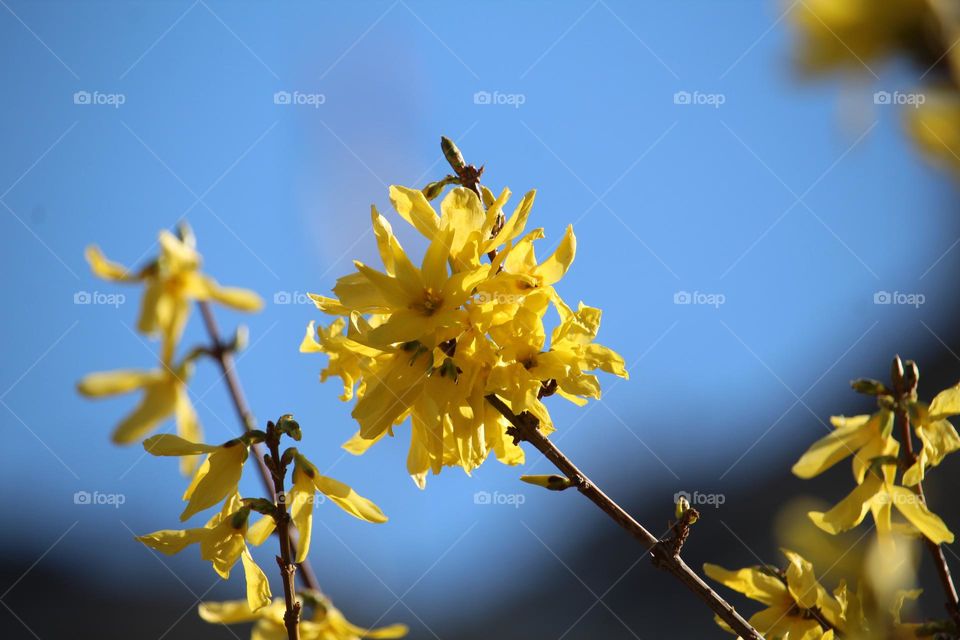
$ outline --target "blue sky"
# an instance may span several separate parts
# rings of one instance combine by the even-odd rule
[[[518,549],[509,538],[542,539],[562,557],[578,537],[554,535],[558,517],[584,532],[596,521],[588,506],[518,486],[519,470],[488,463],[471,478],[449,469],[419,492],[404,474],[407,429],[358,460],[338,448],[355,430],[335,384],[318,384],[321,359],[296,353],[305,324],[319,314],[307,304],[274,304],[277,295],[328,291],[354,258],[370,260],[369,205],[388,213],[387,184],[422,185],[445,174],[438,143],[441,134],[456,138],[470,162],[486,164],[486,185],[521,193],[538,188],[533,224],[545,227],[549,247],[574,223],[579,255],[560,292],[605,310],[600,340],[621,352],[632,367],[630,382],[605,379],[605,400],[584,410],[553,402],[561,446],[614,492],[661,486],[664,502],[677,490],[749,481],[771,460],[823,433],[825,416],[865,406],[844,389],[853,376],[882,376],[893,351],[941,356],[954,305],[949,276],[960,257],[951,247],[960,232],[947,179],[923,163],[906,140],[897,108],[873,105],[873,90],[910,90],[919,73],[877,64],[877,76],[803,80],[793,71],[789,22],[777,3],[491,2],[474,8],[420,1],[337,3],[31,3],[10,1],[0,11],[3,154],[0,158],[0,224],[5,297],[1,421],[8,451],[0,496],[9,502],[28,494],[35,531],[2,531],[34,558],[66,532],[53,556],[89,569],[108,551],[138,565],[167,590],[181,590],[177,576],[203,590],[215,576],[192,555],[158,561],[130,540],[133,534],[176,525],[182,484],[172,462],[109,446],[108,435],[134,398],[89,402],[75,396],[74,383],[88,371],[153,365],[152,346],[133,333],[138,292],[94,280],[83,261],[83,248],[94,241],[112,258],[127,264],[146,259],[158,232],[185,216],[195,228],[208,271],[222,282],[256,289],[269,303],[259,316],[219,313],[222,326],[249,325],[252,343],[237,367],[260,420],[293,411],[305,428],[304,450],[321,466],[378,502],[393,519],[382,527],[363,525],[325,505],[315,541],[317,562],[337,597],[365,596],[369,610],[384,609],[406,590],[417,611],[440,611],[451,595],[448,584],[466,574],[479,585],[493,584],[503,562],[525,571],[555,559]],[[213,364],[200,365],[194,388],[199,413],[211,440],[230,438],[237,424]],[[75,506],[72,494],[78,490],[124,494],[120,509]],[[474,505],[476,491],[524,495],[522,507]],[[126,294],[124,305],[74,304],[77,292]],[[874,304],[877,292],[924,295],[922,306]],[[675,304],[683,292],[723,304]],[[276,92],[288,92],[302,104],[275,104]],[[196,317],[186,342],[203,340]],[[224,598],[238,593],[235,584],[212,592]],[[412,232],[401,230],[406,246],[418,247]],[[398,604],[392,614],[410,620],[411,612]],[[676,104],[677,92],[689,93],[692,104]]]

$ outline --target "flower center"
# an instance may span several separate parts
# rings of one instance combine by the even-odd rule
[[[443,299],[431,289],[425,289],[421,299],[411,304],[410,308],[420,313],[425,316],[431,316],[443,305]]]

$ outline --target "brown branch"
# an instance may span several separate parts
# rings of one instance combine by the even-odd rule
[[[960,628],[960,602],[958,602],[958,596],[945,555],[941,546],[923,535],[923,540],[931,555],[941,584],[947,599],[944,604],[954,623]],[[902,439],[904,444],[904,453],[903,464],[905,470],[917,462],[917,456],[913,449],[912,437],[910,427],[910,420],[906,411],[901,410],[897,412],[899,419]],[[922,483],[920,481],[912,488],[922,503],[926,503]]]
[[[257,423],[250,409],[235,369],[233,355],[222,339],[221,334],[210,304],[205,301],[199,301],[198,305],[211,343],[210,354],[219,362],[228,391],[244,432],[248,432],[257,429]],[[263,449],[259,444],[254,444],[251,448],[256,459],[260,477],[270,499],[276,502],[277,497],[271,472],[265,463]],[[298,564],[301,580],[306,588],[315,591],[320,592],[318,580],[308,560]],[[295,557],[298,542],[296,532],[288,527],[288,537]]]
[[[550,441],[540,432],[536,418],[527,413],[515,414],[502,399],[493,393],[485,397],[513,426],[507,432],[516,439],[528,442],[539,451],[563,473],[578,490],[617,524],[642,544],[650,553],[654,565],[670,573],[707,605],[711,610],[745,640],[763,640],[762,635],[747,622],[736,610],[708,585],[676,554],[672,553],[669,546],[660,541],[608,496],[583,473]]]
[[[270,456],[266,464],[271,468],[275,498],[273,517],[276,523],[279,536],[281,554],[275,558],[280,569],[283,586],[285,606],[284,621],[289,640],[300,640],[299,627],[301,604],[296,600],[295,589],[295,579],[296,567],[292,560],[293,554],[290,536],[290,516],[286,508],[287,496],[284,486],[286,467],[279,451],[279,445],[282,434],[271,421],[268,425],[266,443],[270,451]]]
[[[904,471],[916,464],[918,457],[913,447],[910,418],[905,404],[915,396],[919,375],[915,363],[908,361],[906,370],[898,354],[894,359],[891,368],[891,376],[897,398],[897,407],[896,415],[900,425],[903,448],[902,467]],[[940,545],[923,535],[924,542],[930,553],[946,597],[945,608],[956,626],[960,629],[960,602],[943,549]],[[913,489],[923,505],[926,503],[922,482],[918,481]]]

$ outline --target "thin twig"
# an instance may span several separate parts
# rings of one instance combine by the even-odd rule
[[[502,399],[493,393],[485,397],[513,426],[508,433],[516,439],[528,442],[544,455],[586,497],[605,513],[618,525],[640,542],[650,552],[654,565],[670,573],[699,598],[744,640],[763,640],[762,635],[755,629],[727,602],[692,570],[679,555],[673,554],[666,545],[659,540],[609,497],[582,472],[549,440],[539,431],[537,419],[528,413],[516,415]]]
[[[275,499],[273,517],[276,523],[279,536],[281,554],[276,559],[280,569],[283,585],[285,606],[284,621],[289,640],[300,640],[299,627],[301,604],[296,600],[295,589],[295,579],[296,567],[292,560],[291,540],[289,535],[290,527],[290,516],[287,510],[287,496],[284,486],[286,467],[279,451],[280,440],[282,435],[279,429],[271,421],[268,425],[266,443],[270,451],[269,466],[272,473]]]
[[[248,432],[257,429],[257,423],[250,409],[235,369],[232,353],[223,342],[211,305],[205,301],[199,301],[198,305],[211,343],[211,354],[219,363],[228,391],[244,432]],[[271,472],[265,463],[263,449],[259,444],[254,444],[251,448],[256,459],[262,482],[271,500],[275,502],[277,498]],[[308,559],[298,564],[301,580],[307,589],[320,592],[319,583]],[[288,528],[288,537],[295,557],[298,541],[295,531]]]

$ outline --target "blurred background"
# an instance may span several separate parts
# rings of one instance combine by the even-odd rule
[[[307,321],[320,317],[304,294],[328,291],[354,260],[376,256],[368,222],[371,202],[391,217],[409,249],[421,248],[390,208],[387,185],[422,186],[448,172],[438,149],[440,134],[454,138],[494,191],[539,189],[532,224],[545,227],[548,248],[574,223],[579,253],[560,293],[605,310],[599,340],[622,353],[631,369],[629,382],[606,377],[604,398],[581,409],[554,399],[555,442],[655,533],[664,533],[677,491],[700,495],[702,518],[684,552],[690,565],[780,563],[779,546],[801,547],[815,535],[790,519],[807,508],[792,497],[833,502],[851,487],[846,463],[812,482],[791,477],[789,467],[810,442],[826,433],[829,415],[862,413],[872,406],[847,386],[852,377],[885,378],[895,352],[921,363],[923,398],[960,379],[957,278],[960,268],[958,193],[952,175],[919,147],[904,122],[930,83],[947,79],[945,47],[928,46],[929,24],[903,29],[906,17],[894,14],[892,32],[922,39],[921,55],[863,50],[861,41],[833,27],[829,52],[802,35],[804,2],[420,2],[35,2],[0,0],[0,137],[0,223],[5,307],[0,328],[4,361],[0,389],[4,460],[0,470],[0,634],[5,638],[246,638],[244,628],[210,627],[195,615],[198,601],[242,595],[242,571],[221,582],[194,549],[173,557],[157,556],[132,536],[177,525],[183,481],[171,459],[145,458],[139,447],[115,448],[108,434],[137,398],[88,401],[76,396],[74,382],[90,371],[154,365],[154,346],[134,333],[139,292],[95,280],[82,257],[89,242],[122,264],[141,264],[156,252],[156,233],[185,217],[196,231],[206,270],[225,284],[253,288],[268,302],[255,317],[218,311],[224,330],[247,323],[252,338],[236,366],[260,421],[292,411],[305,428],[304,451],[327,472],[375,500],[391,518],[385,526],[368,526],[325,504],[318,507],[311,556],[325,590],[357,625],[406,622],[413,638],[598,638],[723,637],[706,608],[652,567],[640,548],[576,493],[551,494],[517,482],[520,473],[549,473],[550,467],[530,454],[523,470],[488,462],[472,476],[448,468],[421,492],[405,474],[408,427],[358,460],[338,447],[355,429],[337,383],[318,384],[324,359],[296,352]],[[239,427],[214,363],[202,362],[191,394],[210,441],[232,438]],[[960,513],[948,493],[959,477],[948,462],[927,483],[928,498],[950,527],[960,527]],[[122,496],[122,504],[77,504],[77,492]],[[199,345],[205,336],[195,315],[184,342]],[[820,576],[831,587],[843,574],[842,564]],[[946,134],[940,160],[957,158]],[[260,490],[253,475],[242,486]]]

